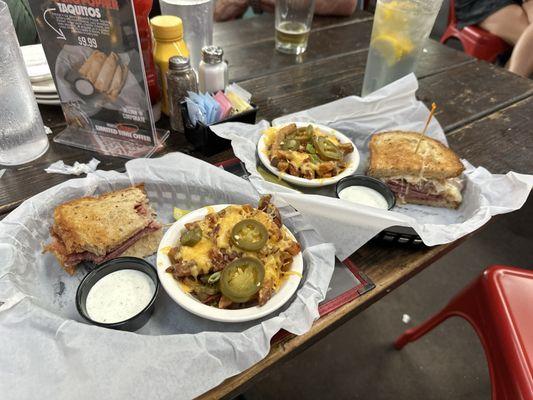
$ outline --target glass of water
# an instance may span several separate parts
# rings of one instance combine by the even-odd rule
[[[49,145],[42,120],[20,50],[15,31],[7,5],[0,0],[0,165],[19,165],[33,160],[45,153]]]
[[[177,16],[182,19],[184,28],[184,39],[190,52],[190,63],[197,71],[201,58],[201,48],[213,44],[213,28],[214,0],[159,0],[162,15],[172,15]]]
[[[442,3],[442,0],[377,0],[372,33],[363,84],[362,96],[369,94],[386,85],[414,71],[418,57],[430,33]]]
[[[314,12],[315,0],[276,0],[275,11],[275,35],[276,49],[282,52],[292,54],[301,54],[306,51],[312,21]]]

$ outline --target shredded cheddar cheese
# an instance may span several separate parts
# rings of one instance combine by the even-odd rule
[[[269,215],[262,211],[248,206],[240,206],[232,205],[219,212],[212,210],[201,220],[197,222],[202,231],[202,239],[192,246],[181,245],[176,257],[184,263],[193,262],[190,271],[191,275],[195,280],[199,275],[209,274],[215,270],[216,257],[215,253],[233,254],[237,257],[253,257],[261,261],[265,269],[264,282],[272,282],[274,290],[280,289],[285,273],[281,269],[287,256],[287,250],[295,244],[285,229],[280,229]],[[233,243],[231,236],[233,227],[245,219],[253,219],[261,223],[267,229],[268,238],[264,246],[258,251],[245,251],[239,248]],[[181,280],[180,285],[187,286],[187,280]],[[188,293],[194,288],[188,287]]]
[[[160,252],[165,255],[168,255],[171,249],[171,246],[166,246],[162,248]]]
[[[284,273],[282,274],[286,276],[293,275],[297,276],[301,278],[303,277],[303,276],[300,272],[296,271],[289,270],[289,271],[282,272]]]
[[[335,131],[309,124],[306,128],[293,123],[282,127],[267,128],[263,133],[264,148],[262,150],[272,165],[279,171],[279,175],[286,174],[310,180],[324,178],[330,178],[343,172],[348,167],[348,154],[354,152],[354,144],[349,142],[342,143],[336,135]]]

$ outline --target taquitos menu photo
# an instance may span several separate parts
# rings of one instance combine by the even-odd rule
[[[81,148],[85,144],[93,148],[107,142],[90,137],[94,135],[118,139],[134,144],[152,146],[156,145],[155,129],[152,112],[141,54],[133,7],[131,0],[38,0],[30,2],[40,37],[58,92],[68,126],[67,130],[76,130]]]

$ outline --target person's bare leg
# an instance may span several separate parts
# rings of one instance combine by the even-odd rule
[[[527,78],[533,74],[533,24],[530,24],[519,39],[514,48],[511,56],[508,69],[512,72]]]
[[[523,8],[517,5],[509,5],[497,11],[488,17],[479,24],[480,27],[501,38],[511,45],[515,45],[524,31],[525,31],[529,24],[528,16]]]
[[[517,5],[512,5],[504,7],[488,17],[479,24],[482,28],[498,36],[510,44],[515,45],[510,59],[506,66],[508,70],[519,75],[527,77],[533,72],[533,52],[531,52],[533,44],[533,24],[530,23],[533,19],[533,1],[530,0],[523,4],[524,8]]]
[[[526,0],[522,5],[522,7],[525,11],[530,24],[533,24],[533,0]]]

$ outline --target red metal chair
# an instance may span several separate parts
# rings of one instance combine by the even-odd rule
[[[448,26],[445,32],[439,41],[444,44],[452,37],[458,39],[461,43],[466,53],[476,58],[490,62],[494,62],[499,55],[511,49],[511,46],[499,37],[492,34],[477,26],[468,26],[462,29],[458,29],[455,13],[455,0],[450,0],[450,6],[448,18]]]
[[[416,340],[451,316],[458,316],[467,320],[476,331],[484,348],[489,368],[493,400],[533,400],[533,271],[529,271],[505,266],[492,266],[484,271],[484,273],[454,298],[445,308],[422,324],[403,333],[395,342],[395,346],[399,351],[408,343]]]

